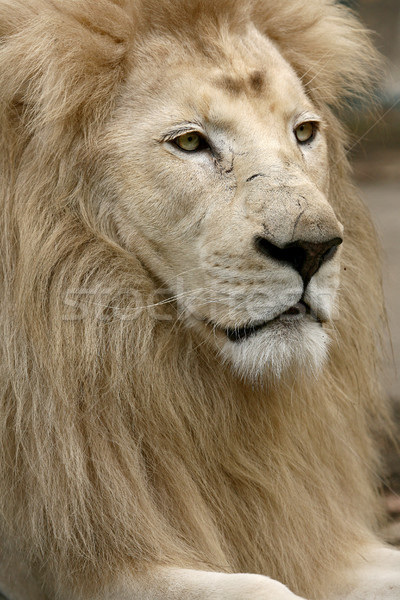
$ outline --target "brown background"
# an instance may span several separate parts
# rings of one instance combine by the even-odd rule
[[[350,124],[354,134],[354,148],[350,151],[356,176],[363,196],[370,209],[380,237],[383,249],[383,264],[384,282],[390,333],[388,337],[388,358],[386,368],[385,387],[392,400],[397,421],[397,444],[389,444],[387,452],[388,475],[386,490],[387,505],[391,520],[385,532],[388,541],[400,546],[400,317],[400,111],[400,0],[366,0],[344,2],[350,4],[360,15],[369,28],[375,32],[375,43],[387,59],[386,72],[382,85],[378,91],[379,107],[377,114],[373,117],[367,112],[360,109],[354,116]]]
[[[380,107],[372,119],[365,111],[356,115],[351,125],[355,134],[355,146],[352,153],[356,176],[359,180],[364,198],[371,210],[383,245],[384,279],[388,313],[393,347],[393,365],[388,365],[387,390],[394,399],[400,400],[400,320],[399,315],[400,279],[400,87],[400,0],[359,0],[355,5],[365,23],[376,33],[374,41],[387,58],[387,72],[382,86],[378,93]],[[363,138],[357,143],[358,138]]]

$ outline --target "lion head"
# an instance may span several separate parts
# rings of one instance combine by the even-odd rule
[[[298,76],[273,43],[248,23],[242,32],[222,30],[209,46],[210,56],[169,36],[146,39],[141,46],[139,66],[125,81],[120,108],[116,110],[106,134],[105,148],[117,165],[106,179],[115,199],[108,215],[114,221],[119,245],[139,256],[176,301],[179,316],[201,341],[219,349],[222,358],[243,375],[256,375],[266,370],[278,375],[287,366],[314,368],[326,359],[329,335],[324,325],[332,320],[340,275],[340,258],[343,228],[329,200],[330,185],[325,112],[313,101]]]
[[[66,589],[94,584],[131,566],[153,563],[266,573],[315,598],[327,583],[330,568],[347,561],[347,549],[367,537],[376,514],[372,473],[377,459],[370,432],[385,416],[376,375],[383,308],[377,244],[370,220],[350,180],[340,108],[369,84],[377,62],[368,37],[350,11],[330,0],[254,0],[0,0],[0,181],[1,185],[0,354],[0,526],[31,561],[51,592],[67,580]]]

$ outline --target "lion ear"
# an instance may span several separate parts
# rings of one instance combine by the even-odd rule
[[[317,103],[338,108],[352,97],[362,98],[369,89],[377,83],[383,70],[381,57],[372,44],[370,34],[360,22],[351,10],[333,0],[295,0],[279,3],[279,10],[273,0],[255,0],[254,17],[257,26],[275,42],[284,56],[297,72],[308,92]]]
[[[109,106],[115,87],[123,79],[128,46],[132,40],[135,20],[132,8],[127,8],[122,0],[64,0],[57,2],[46,0],[2,0],[0,7],[0,101],[5,109],[14,106],[25,107],[20,112],[31,129],[42,129],[47,126],[78,123],[83,126],[87,117],[100,119]]]

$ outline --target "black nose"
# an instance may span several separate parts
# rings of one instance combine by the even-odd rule
[[[322,264],[334,256],[338,246],[344,241],[339,237],[317,243],[300,240],[290,243],[281,248],[272,243],[267,239],[263,237],[257,237],[255,241],[256,249],[264,255],[282,262],[290,264],[302,277],[306,287],[313,275],[318,271]]]

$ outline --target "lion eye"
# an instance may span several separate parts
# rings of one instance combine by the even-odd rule
[[[314,138],[316,130],[316,125],[312,122],[306,122],[299,125],[295,130],[295,135],[298,142],[302,144],[310,141]]]
[[[178,137],[173,140],[176,145],[181,149],[188,152],[193,152],[202,149],[208,146],[204,139],[201,135],[195,132],[189,132]]]

